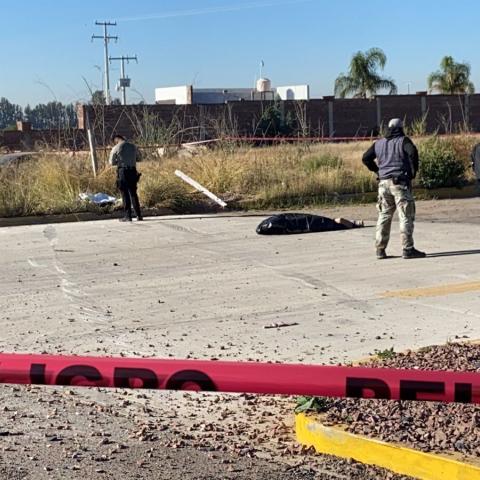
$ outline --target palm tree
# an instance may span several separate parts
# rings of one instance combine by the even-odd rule
[[[458,63],[450,56],[445,56],[442,60],[440,65],[441,69],[438,71],[432,73],[428,78],[428,87],[430,91],[437,91],[443,94],[459,94],[474,93],[475,89],[474,85],[470,80],[471,69],[469,63]]]
[[[387,58],[384,52],[378,48],[373,48],[365,52],[358,51],[351,60],[348,75],[340,74],[335,83],[335,95],[341,98],[352,96],[355,98],[369,98],[376,94],[379,90],[388,90],[389,94],[397,94],[397,87],[395,83],[392,79],[383,77],[378,73],[378,69],[383,70],[387,62]]]

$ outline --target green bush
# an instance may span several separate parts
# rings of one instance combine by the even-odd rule
[[[465,182],[466,167],[464,161],[458,158],[455,148],[448,139],[442,139],[438,137],[432,137],[420,145],[419,149],[420,163],[418,181],[422,187],[429,189],[444,187],[461,187]]]
[[[294,123],[291,112],[289,112],[283,117],[279,102],[276,101],[267,106],[263,112],[255,132],[256,135],[260,134],[265,137],[289,136],[292,135],[294,128]]]

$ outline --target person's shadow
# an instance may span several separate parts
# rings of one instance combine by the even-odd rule
[[[446,252],[442,252],[427,254],[427,258],[444,257],[456,256],[473,255],[480,254],[480,249],[474,249],[476,250],[471,249],[473,250],[454,251]]]

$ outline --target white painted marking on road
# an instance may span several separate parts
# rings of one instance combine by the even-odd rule
[[[28,258],[28,261],[29,265],[35,268],[46,268],[46,266],[44,265],[42,265],[35,261],[34,259]]]

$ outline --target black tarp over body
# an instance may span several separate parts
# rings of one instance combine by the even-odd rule
[[[342,230],[348,229],[347,227],[334,221],[335,220],[322,216],[307,214],[287,213],[272,216],[262,221],[258,226],[256,230],[257,234],[268,235],[297,234],[303,233],[322,232]]]

